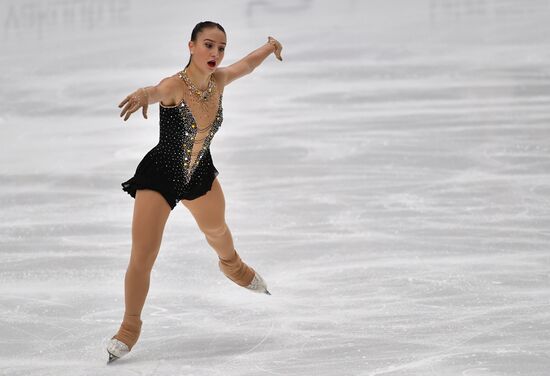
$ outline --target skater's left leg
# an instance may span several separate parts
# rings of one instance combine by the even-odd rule
[[[254,270],[242,261],[235,249],[231,232],[225,220],[225,200],[221,186],[216,177],[213,182],[211,190],[204,195],[193,200],[181,200],[182,204],[191,212],[198,225],[200,230],[204,233],[208,244],[217,252],[219,260],[219,265],[222,272],[240,286],[246,286],[250,284],[255,274]]]

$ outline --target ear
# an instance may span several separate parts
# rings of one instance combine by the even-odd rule
[[[188,44],[189,50],[190,48],[190,53],[193,54],[194,52],[194,43],[193,41],[189,41]]]

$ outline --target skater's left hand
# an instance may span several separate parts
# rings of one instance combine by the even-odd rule
[[[272,44],[275,48],[274,53],[277,59],[281,61],[282,61],[281,53],[282,49],[283,48],[281,43],[272,37],[270,36],[268,36],[268,42],[266,43]]]

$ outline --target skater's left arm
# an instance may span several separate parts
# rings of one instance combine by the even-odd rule
[[[269,35],[268,42],[263,45],[235,63],[230,65],[227,67],[219,68],[218,70],[223,81],[223,86],[225,86],[237,79],[249,74],[267,58],[273,52],[278,60],[282,61],[281,53],[282,49],[281,43]]]

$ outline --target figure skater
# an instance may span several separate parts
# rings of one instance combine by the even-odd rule
[[[122,183],[122,189],[135,198],[132,225],[132,241],[131,254],[125,277],[125,311],[119,330],[109,341],[107,348],[109,356],[108,364],[129,353],[138,340],[142,327],[141,314],[149,288],[150,273],[160,248],[164,227],[170,213],[180,201],[190,211],[210,246],[217,252],[220,271],[233,282],[254,292],[270,294],[262,277],[252,268],[242,261],[234,246],[232,236],[225,220],[225,200],[210,153],[209,144],[222,123],[222,98],[224,87],[237,79],[251,73],[258,66],[272,53],[281,61],[282,44],[270,36],[266,43],[235,63],[226,67],[219,67],[224,55],[226,44],[226,32],[220,24],[209,21],[197,23],[192,32],[188,45],[191,57],[186,67],[177,73],[160,81],[157,85],[140,88],[126,97],[117,107],[124,106],[120,115],[126,121],[131,114],[142,108],[142,114],[146,120],[148,105],[159,102],[160,135],[158,144],[149,151],[139,163],[132,178]]]

